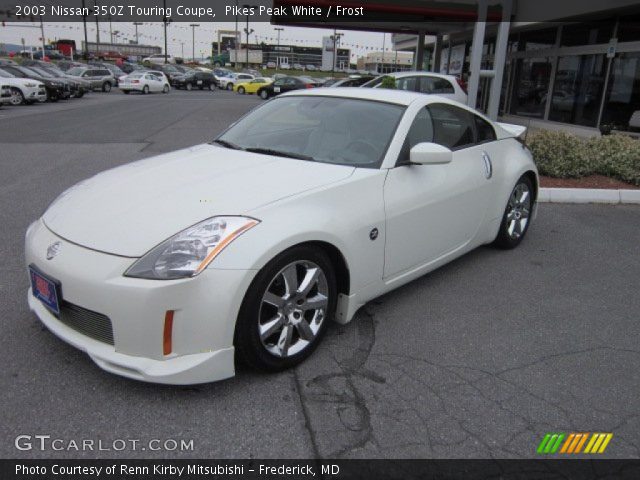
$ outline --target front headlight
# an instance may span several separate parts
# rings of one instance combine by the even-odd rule
[[[243,233],[258,224],[258,220],[248,217],[232,216],[213,217],[186,229],[165,241],[151,250],[138,260],[125,272],[124,276],[149,279],[173,279],[193,277],[202,272],[226,246]]]

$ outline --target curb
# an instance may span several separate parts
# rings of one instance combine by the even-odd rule
[[[570,203],[581,204],[588,203],[611,204],[640,204],[640,190],[624,189],[625,190],[602,189],[561,188],[540,188],[538,196],[538,201],[542,203]]]

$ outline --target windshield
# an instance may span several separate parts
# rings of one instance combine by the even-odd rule
[[[275,99],[266,103],[244,117],[219,137],[215,142],[226,147],[307,160],[369,168],[379,168],[393,135],[405,109],[401,106],[381,102],[340,97],[302,96],[289,96]]]
[[[82,67],[76,67],[69,69],[67,72],[67,74],[74,76],[79,76],[83,73],[85,69]]]
[[[0,77],[7,78],[15,78],[15,76],[1,69],[0,70]]]

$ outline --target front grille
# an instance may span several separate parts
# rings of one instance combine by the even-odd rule
[[[111,320],[105,315],[89,310],[66,301],[62,301],[59,318],[60,321],[69,327],[87,336],[110,345],[114,345],[113,330]]]

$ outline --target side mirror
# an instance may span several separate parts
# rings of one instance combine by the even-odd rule
[[[410,163],[415,164],[427,165],[430,164],[446,164],[452,162],[453,152],[448,148],[438,144],[429,142],[423,142],[415,145],[410,151]]]

